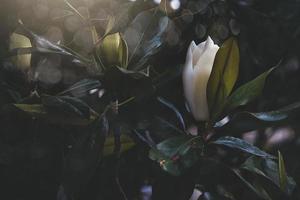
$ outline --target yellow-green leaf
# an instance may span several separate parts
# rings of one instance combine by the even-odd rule
[[[110,136],[106,138],[103,150],[103,155],[106,156],[112,155],[114,152],[115,145],[115,141],[114,136],[110,135],[112,136]],[[128,150],[134,146],[135,144],[133,140],[129,137],[123,134],[120,137],[121,144],[121,148],[120,153],[124,152]]]
[[[33,47],[29,38],[23,35],[15,33],[14,33],[10,36],[10,40],[9,49],[11,50],[21,48],[28,48]],[[18,68],[24,70],[28,69],[31,65],[31,54],[22,54],[11,57],[11,60]]]
[[[97,119],[98,115],[97,113],[93,112],[92,111],[88,119],[80,117],[75,116],[71,116],[67,117],[61,112],[49,113],[43,104],[13,104],[13,106],[22,111],[35,118],[40,119],[46,120],[49,123],[53,124],[74,125],[87,125],[93,122],[93,121]]]
[[[100,45],[99,50],[100,56],[102,60],[106,66],[118,66],[123,68],[127,68],[128,60],[128,47],[126,42],[123,38],[120,33],[113,33],[115,34],[110,34],[105,37]]]
[[[237,79],[239,71],[239,60],[240,62],[239,54],[239,50],[238,45],[236,39],[232,37],[226,40],[222,45],[218,51],[216,55],[212,71],[208,82],[207,91],[207,95],[209,107],[212,118],[216,117],[221,112],[226,99],[231,92]]]
[[[41,104],[14,104],[15,107],[23,111],[32,115],[41,115],[46,114],[46,111],[43,105]]]
[[[285,168],[285,166],[282,154],[281,154],[279,150],[278,153],[278,165],[279,181],[280,187],[282,191],[286,191],[287,181],[288,178],[287,175]]]

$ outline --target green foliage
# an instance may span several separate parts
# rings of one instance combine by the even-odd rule
[[[153,160],[157,161],[164,170],[174,175],[180,175],[194,164],[198,160],[200,155],[203,148],[203,143],[199,137],[177,136],[163,141],[151,149],[149,153],[149,157]]]
[[[291,195],[291,194],[294,190],[296,186],[296,184],[293,178],[287,176],[285,171],[284,173],[282,167],[282,157],[278,156],[278,162],[280,163],[281,161],[281,164],[277,164],[274,160],[269,159],[265,158],[266,159],[260,159],[256,157],[251,157],[246,160],[241,166],[241,169],[246,170],[254,174],[256,174],[268,180],[268,182],[267,183],[262,180],[261,181],[267,189],[268,183],[270,183],[275,184],[277,188],[281,190],[287,194],[287,195]],[[282,185],[284,179],[285,188],[282,188]]]
[[[265,112],[253,113],[244,111],[242,112],[235,113],[229,121],[225,124],[216,124],[216,128],[225,131],[229,131],[230,129],[232,133],[239,133],[261,128],[269,126],[286,120],[289,119],[297,117],[299,115],[300,103],[298,102],[297,102],[292,104],[276,110]]]
[[[279,183],[281,190],[286,191],[287,191],[287,185],[288,179],[287,174],[285,168],[285,166],[282,154],[281,154],[279,150],[278,153],[278,167],[279,179]]]
[[[237,42],[235,38],[230,38],[225,41],[217,52],[212,70],[209,80],[207,88],[207,94],[209,109],[213,119],[217,117],[222,111],[224,104],[227,98],[230,94],[233,88],[238,77],[239,71],[239,50]]]
[[[98,52],[103,63],[106,67],[114,66],[118,66],[123,68],[127,68],[128,62],[128,47],[126,41],[125,41],[120,33],[115,33],[105,36],[105,37],[101,42],[100,46],[99,47]]]
[[[76,125],[87,125],[91,123],[100,116],[94,111],[86,104],[82,101],[73,97],[68,97],[64,96],[60,97],[48,96],[44,96],[46,97],[42,97],[42,104],[14,104],[15,107],[24,112],[36,118],[45,120],[51,123],[57,124]]]
[[[215,141],[212,142],[212,144],[223,145],[232,148],[237,149],[244,152],[258,156],[263,157],[269,158],[273,158],[275,157],[271,155],[250,144],[245,141],[241,139],[228,136],[227,136],[219,138]]]
[[[172,183],[180,180],[184,186],[192,185],[186,192],[193,191],[195,184],[204,194],[199,198],[217,199],[243,199],[244,192],[260,199],[273,200],[290,199],[296,190],[296,182],[287,174],[291,168],[287,166],[280,151],[277,158],[264,150],[263,141],[259,141],[253,145],[238,137],[248,131],[281,125],[294,117],[298,121],[300,103],[297,102],[276,110],[259,112],[243,111],[242,107],[253,101],[262,94],[267,79],[274,68],[270,69],[244,85],[237,87],[236,83],[240,70],[243,76],[247,71],[239,67],[241,58],[245,67],[251,59],[250,67],[254,63],[264,64],[264,55],[256,59],[252,54],[247,55],[250,45],[244,38],[252,37],[253,33],[239,38],[240,48],[235,37],[229,37],[229,32],[223,24],[217,30],[215,22],[225,21],[234,16],[230,21],[239,20],[231,9],[230,17],[223,17],[223,13],[238,5],[237,1],[229,2],[235,5],[230,7],[227,1],[210,1],[213,6],[209,7],[208,1],[201,1],[209,11],[181,13],[185,8],[170,13],[166,12],[168,1],[161,1],[166,5],[155,6],[152,1],[121,2],[100,1],[100,9],[119,4],[121,10],[110,9],[105,19],[94,19],[90,16],[98,12],[86,6],[88,16],[82,14],[76,3],[65,0],[63,6],[70,10],[67,17],[78,17],[83,25],[92,35],[92,48],[85,52],[78,51],[73,45],[73,32],[62,29],[64,40],[55,43],[43,37],[45,30],[32,29],[30,24],[19,22],[20,34],[29,38],[33,45],[10,46],[5,54],[9,57],[0,63],[0,120],[2,124],[0,138],[0,162],[12,169],[22,166],[33,166],[41,160],[43,168],[45,158],[55,162],[58,176],[54,182],[61,184],[59,192],[66,193],[61,199],[92,199],[92,188],[101,189],[99,199],[122,199],[101,195],[110,186],[118,186],[118,193],[113,189],[108,192],[123,194],[123,199],[137,199],[131,197],[127,198],[122,186],[142,173],[150,171],[145,182],[138,176],[139,182],[159,183],[159,187],[167,187]],[[192,40],[203,40],[204,36],[195,38],[190,29],[206,29],[203,34],[206,38],[208,32],[215,41],[222,41],[227,38],[217,53],[206,90],[211,120],[206,124],[199,124],[189,117],[184,106],[181,72],[186,52],[185,46]],[[62,77],[59,83],[51,84],[42,82],[36,69],[46,62],[51,64],[53,60],[59,60],[59,66],[49,66],[59,71]],[[16,63],[9,58],[32,54],[31,66],[25,69],[15,69]],[[44,142],[43,151],[36,151],[34,142]],[[154,179],[161,176],[172,181],[165,183]],[[221,38],[215,37],[214,31],[224,31]],[[153,168],[153,163],[160,166],[166,173],[160,174],[160,168]],[[227,122],[214,122],[227,115]],[[48,26],[59,26],[64,23],[56,22]],[[226,5],[226,9],[217,10],[221,4]],[[41,169],[29,171],[34,172],[48,172]],[[20,84],[17,80],[21,77],[25,80]],[[104,185],[103,189],[98,186],[99,181]],[[263,102],[263,106],[269,107],[268,102]],[[123,173],[122,180],[119,180],[119,173]],[[259,13],[261,9],[252,9]],[[20,38],[24,41],[28,43],[28,39]],[[262,109],[260,105],[253,109]],[[128,184],[127,189],[135,184]],[[51,69],[48,76],[53,75]],[[123,178],[126,173],[127,179]]]
[[[108,156],[113,154],[117,152],[115,152],[115,147],[116,143],[115,138],[114,136],[110,135],[105,140],[104,146],[102,152],[103,156]],[[120,137],[121,148],[119,152],[120,153],[122,153],[129,150],[130,149],[135,146],[135,142],[129,137],[124,134],[123,133]]]
[[[271,72],[272,72],[274,68],[271,68],[271,69],[265,72],[249,82],[243,85],[233,92],[233,94],[229,96],[225,106],[227,112],[231,111],[237,107],[245,105],[250,102],[257,98],[262,93],[265,83],[266,79]]]

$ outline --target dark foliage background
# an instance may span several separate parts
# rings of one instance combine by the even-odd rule
[[[235,199],[260,199],[245,188],[234,175],[222,166],[202,160],[181,176],[172,176],[165,172],[155,163],[148,158],[149,147],[136,135],[131,135],[136,144],[133,148],[122,153],[119,159],[114,155],[107,156],[98,164],[92,155],[100,153],[103,143],[108,124],[117,132],[119,121],[126,122],[128,126],[146,127],[157,134],[152,136],[154,141],[158,142],[171,135],[165,127],[159,127],[156,116],[158,112],[161,118],[175,121],[173,112],[163,106],[152,96],[147,98],[142,94],[135,104],[129,104],[119,110],[122,115],[117,120],[111,112],[95,126],[63,125],[54,125],[46,120],[35,119],[7,105],[15,102],[17,98],[26,99],[36,87],[43,93],[54,95],[85,77],[92,77],[87,70],[63,58],[60,64],[64,67],[63,73],[64,81],[50,85],[35,82],[29,79],[30,74],[13,67],[7,60],[10,35],[19,27],[17,19],[22,19],[23,23],[31,30],[40,35],[46,35],[49,26],[63,27],[62,22],[51,20],[50,14],[39,18],[33,15],[36,8],[40,13],[42,8],[34,7],[45,2],[32,0],[25,1],[9,0],[1,0],[0,13],[0,102],[1,109],[0,120],[0,198],[4,200],[32,200],[36,199],[51,200],[69,200],[68,193],[74,193],[74,199],[95,200],[126,199],[144,199],[141,190],[142,186],[152,186],[152,199],[174,199],[182,200],[189,199],[196,185],[206,184],[200,199],[224,199],[224,196],[218,198],[215,185],[225,184],[237,195]],[[185,108],[180,70],[185,60],[186,51],[190,41],[195,39],[198,44],[209,35],[219,44],[232,35],[237,37],[240,50],[240,69],[238,81],[235,87],[239,86],[274,66],[278,66],[268,78],[263,94],[253,102],[242,109],[257,112],[276,109],[300,100],[300,0],[183,0],[179,12],[174,14],[173,27],[169,27],[165,37],[167,42],[147,61],[160,76],[151,81],[155,83],[155,95],[163,97],[173,103],[183,115],[188,127],[195,122]],[[272,126],[263,127],[246,134],[237,131],[240,137],[250,135],[255,145],[276,155],[278,147],[285,159],[287,171],[297,184],[300,185],[300,161],[299,114],[294,117]],[[136,6],[131,9],[129,18],[133,18],[140,12],[154,6],[152,1],[136,1]],[[120,82],[126,78],[117,83],[108,85],[123,90],[126,86],[136,89],[128,93],[141,94],[142,86],[148,82],[134,82],[127,85]],[[244,161],[244,155],[229,150],[222,160],[226,163],[240,163]],[[48,1],[48,14],[53,9],[65,6],[64,2]],[[71,42],[73,33],[62,28],[62,37],[65,43]],[[90,7],[92,16],[105,6],[101,2]],[[300,190],[296,189],[291,199],[300,199]],[[103,101],[109,103],[116,95],[111,94]],[[118,7],[106,12],[121,12],[123,7]],[[72,2],[78,7],[84,4],[80,0]],[[87,101],[95,104],[97,97],[91,97]],[[226,134],[237,135],[233,130],[228,129]],[[95,145],[90,148],[91,141],[97,141]],[[35,102],[34,95],[27,100]],[[96,31],[103,32],[100,25]],[[83,54],[87,53],[75,45]],[[126,92],[119,97],[129,96]],[[279,195],[276,199],[286,199]],[[273,141],[276,134],[279,140]],[[185,16],[185,12],[192,13]],[[116,1],[121,4],[125,1]],[[124,22],[123,28],[128,25]],[[59,60],[54,56],[53,60]],[[146,90],[152,91],[151,87]]]

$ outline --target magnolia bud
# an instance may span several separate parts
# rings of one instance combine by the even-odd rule
[[[192,41],[189,47],[183,72],[183,84],[185,97],[192,113],[194,117],[197,121],[209,121],[209,111],[206,92],[207,86],[208,81],[211,73],[214,62],[215,57],[217,52],[219,48],[218,45],[215,45],[212,39],[208,36],[207,40],[197,45]]]

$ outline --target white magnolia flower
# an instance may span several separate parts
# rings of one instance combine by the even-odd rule
[[[187,102],[192,113],[195,119],[199,121],[207,121],[209,118],[209,112],[206,91],[207,85],[212,69],[216,53],[218,52],[219,46],[214,44],[213,40],[208,36],[207,40],[197,45],[192,41],[189,47],[183,72],[183,82],[184,92]]]

